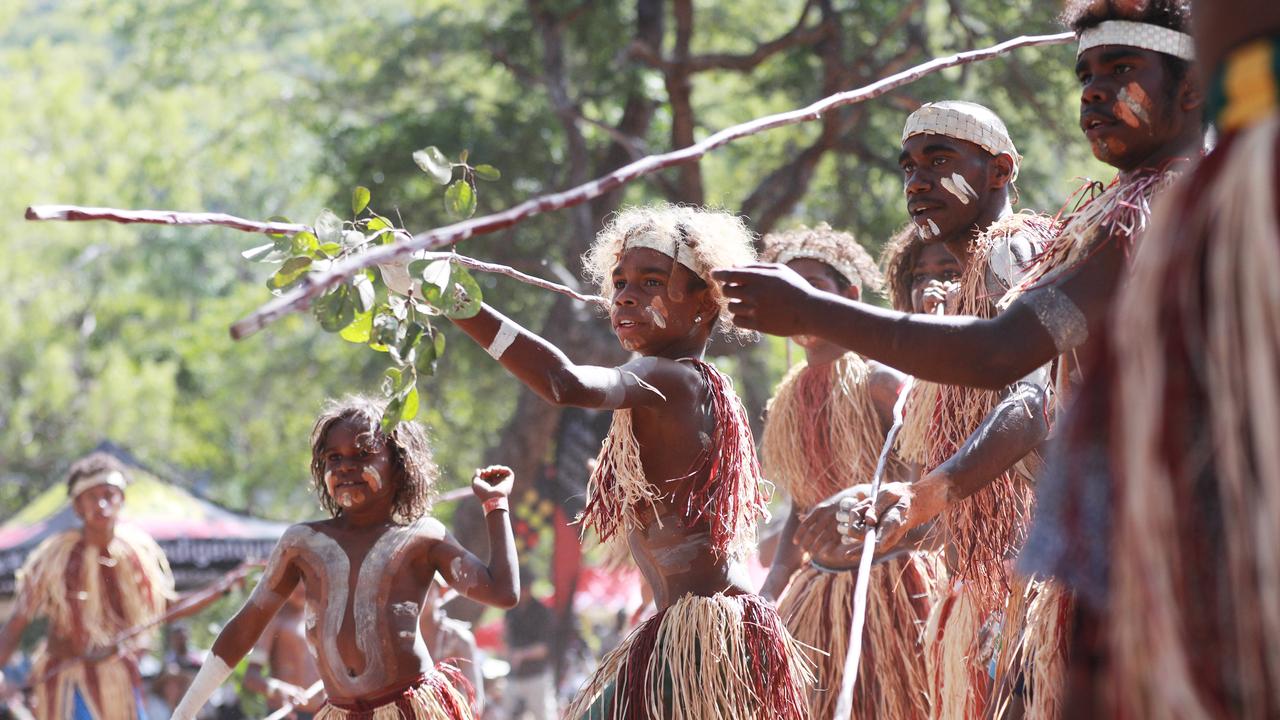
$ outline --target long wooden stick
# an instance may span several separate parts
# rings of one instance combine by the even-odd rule
[[[301,232],[314,232],[313,228],[303,224],[257,221],[220,213],[187,212],[166,210],[126,210],[114,208],[61,205],[28,206],[25,216],[28,221],[106,221],[124,224],[153,224],[183,226],[222,226],[246,232],[286,235],[291,235]],[[533,286],[568,296],[576,300],[599,306],[608,305],[602,296],[583,294],[570,287],[521,272],[509,266],[483,261],[453,253],[426,253],[414,256],[429,259],[450,259],[458,264],[478,271],[507,276]],[[396,231],[408,241],[412,236],[407,232]]]
[[[848,720],[852,710],[854,691],[860,662],[870,578],[877,541],[876,527],[872,526],[866,529],[855,585],[854,609],[841,684],[832,720]],[[873,477],[870,494],[871,508],[875,508],[888,459],[904,423],[905,405],[915,381],[914,376],[908,376],[902,385],[893,409],[893,423],[886,436]],[[934,314],[939,315],[945,314],[945,304],[934,308]]]
[[[855,585],[854,608],[847,653],[845,658],[841,685],[833,716],[834,720],[848,720],[852,710],[854,690],[860,663],[870,577],[877,539],[876,528],[872,526],[866,529]],[[903,424],[903,417],[906,400],[914,383],[914,377],[909,376],[903,384],[893,410],[893,424],[886,436],[873,477],[870,497],[874,508],[889,455]]]
[[[1072,32],[1051,35],[1023,36],[983,49],[967,51],[932,60],[857,89],[835,94],[801,109],[770,115],[724,129],[691,146],[637,160],[610,174],[563,192],[534,198],[501,212],[453,224],[417,235],[411,241],[386,245],[333,266],[326,272],[309,274],[299,286],[266,303],[231,327],[231,336],[237,339],[247,337],[288,313],[303,307],[312,299],[360,270],[375,264],[408,257],[415,252],[448,246],[476,235],[499,230],[541,213],[568,208],[598,197],[631,181],[671,166],[692,161],[725,144],[766,130],[818,119],[836,108],[869,100],[938,71],[996,57],[1021,48],[1069,43],[1076,38]]]
[[[296,287],[263,304],[257,310],[232,325],[231,336],[241,340],[291,312],[305,308],[314,299],[366,267],[411,259],[415,253],[443,248],[476,235],[502,230],[535,215],[575,206],[601,196],[629,182],[671,166],[694,161],[722,145],[768,130],[818,119],[837,108],[870,100],[938,71],[996,57],[1020,48],[1064,44],[1074,40],[1074,33],[1067,32],[1048,35],[1022,36],[985,48],[937,58],[859,88],[835,94],[800,109],[774,114],[726,128],[689,147],[641,158],[612,173],[562,192],[533,198],[504,211],[434,229],[401,242],[384,245],[332,265],[327,271],[308,273]],[[28,219],[99,219],[120,222],[145,222],[169,224],[218,224],[254,232],[289,232],[285,224],[258,223],[227,215],[207,213],[176,214],[157,211],[118,211],[101,208],[75,208],[67,206],[36,206],[27,210]],[[200,217],[206,218],[203,223],[194,221]]]

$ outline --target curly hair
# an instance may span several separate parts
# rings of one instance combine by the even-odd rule
[[[400,421],[390,434],[383,432],[380,423],[387,403],[366,396],[351,395],[338,400],[329,400],[316,421],[311,434],[311,461],[310,465],[312,485],[323,508],[336,518],[343,511],[330,494],[324,479],[325,469],[324,448],[329,431],[339,422],[348,422],[360,429],[359,440],[363,447],[371,448],[385,443],[398,474],[398,482],[393,502],[393,520],[402,523],[410,523],[422,517],[430,510],[440,472],[434,462],[425,428],[415,421]]]
[[[652,232],[676,238],[678,253],[690,252],[694,265],[701,268],[700,279],[708,288],[719,309],[719,319],[726,334],[751,335],[733,327],[726,298],[717,282],[711,280],[710,271],[750,263],[755,260],[754,233],[749,230],[743,218],[724,211],[666,203],[656,203],[651,205],[628,207],[617,213],[597,235],[595,241],[582,258],[585,273],[590,281],[598,286],[602,295],[609,297],[613,296],[612,273],[619,261],[629,238],[639,233]]]
[[[101,473],[118,472],[127,478],[128,473],[124,464],[113,455],[100,451],[95,451],[73,463],[68,470],[65,482],[68,495],[72,488],[81,478],[88,477]]]
[[[762,256],[772,262],[803,258],[818,260],[828,265],[834,272],[837,283],[842,290],[854,285],[867,291],[880,293],[884,291],[884,278],[869,254],[851,233],[834,230],[825,221],[812,228],[804,226],[767,235],[762,240],[763,247]]]
[[[1185,33],[1190,32],[1191,20],[1191,0],[1069,0],[1060,16],[1061,22],[1071,30],[1078,33],[1109,20],[1121,20],[1156,25]]]
[[[1183,33],[1189,33],[1191,25],[1191,0],[1068,0],[1060,17],[1060,21],[1076,34],[1110,20],[1120,20],[1160,26]],[[1161,53],[1161,57],[1173,81],[1169,87],[1169,100],[1176,96],[1178,85],[1188,75],[1191,65],[1188,61]]]
[[[887,295],[894,309],[903,312],[912,312],[912,275],[923,248],[923,243],[915,226],[909,223],[896,232],[886,244],[881,256],[881,264],[884,269],[888,290]]]

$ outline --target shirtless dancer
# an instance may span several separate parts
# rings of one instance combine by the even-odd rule
[[[487,564],[467,551],[426,511],[437,474],[424,429],[415,422],[400,422],[389,435],[379,428],[384,406],[367,398],[353,397],[328,406],[312,431],[312,482],[330,519],[290,526],[276,547],[262,578],[247,602],[219,635],[204,665],[174,713],[175,719],[190,720],[251,647],[297,585],[305,589],[307,608],[304,624],[329,702],[317,713],[318,720],[343,720],[396,712],[433,720],[471,720],[473,709],[432,661],[418,626],[421,602],[437,573],[461,593],[474,600],[504,608],[514,606],[518,593],[515,547],[507,507],[513,478],[509,469],[497,466],[477,471],[471,487],[485,508],[492,558]]]
[[[323,691],[308,695],[307,690],[321,679],[308,643],[304,626],[305,594],[302,587],[298,585],[278,612],[249,656],[249,662],[244,679],[244,688],[267,697],[268,705],[274,710],[288,704],[294,708],[287,717],[291,720],[310,720],[323,704],[325,697]]]
[[[614,410],[612,424],[590,482],[584,520],[605,541],[624,538],[653,592],[658,612],[608,655],[570,709],[569,718],[791,718],[805,717],[803,658],[771,604],[753,593],[743,558],[754,549],[756,523],[765,513],[766,502],[747,418],[728,378],[702,359],[710,336],[724,320],[724,302],[717,285],[709,282],[711,270],[752,260],[751,237],[739,217],[696,208],[660,205],[625,209],[602,230],[583,262],[611,302],[610,319],[621,345],[641,356],[619,367],[579,366],[556,348],[487,306],[474,318],[455,322],[509,371],[550,403]],[[714,662],[721,672],[704,672]]]

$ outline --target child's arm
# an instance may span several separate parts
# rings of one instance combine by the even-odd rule
[[[284,538],[275,548],[263,575],[247,602],[224,628],[215,641],[205,661],[173,713],[172,720],[194,720],[199,710],[231,673],[231,669],[250,651],[263,631],[292,592],[300,579],[300,572],[292,561],[283,559]]]
[[[454,320],[455,324],[485,349],[518,379],[549,402],[558,405],[611,409],[655,405],[665,401],[668,392],[689,381],[688,369],[676,363],[652,358],[640,358],[619,367],[606,367],[574,364],[556,347],[539,336],[524,329],[486,304],[476,316],[465,320]]]
[[[477,471],[472,483],[473,492],[483,503],[489,536],[490,560],[486,563],[464,548],[455,538],[447,534],[431,548],[431,560],[446,582],[460,593],[474,600],[506,609],[513,607],[519,600],[520,584],[514,539],[509,517],[508,498],[513,485],[514,476],[511,470],[503,466],[492,466]]]
[[[793,575],[800,567],[804,560],[804,552],[794,541],[795,533],[800,521],[793,499],[793,504],[777,540],[775,555],[759,594],[768,600],[776,602],[786,588]]]

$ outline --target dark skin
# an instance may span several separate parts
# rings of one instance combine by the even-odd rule
[[[898,163],[903,173],[908,212],[926,244],[940,242],[963,265],[967,265],[972,241],[1009,210],[1008,186],[1013,176],[1013,160],[1007,155],[992,155],[975,144],[942,135],[923,134],[910,137],[903,144]],[[954,178],[958,173],[965,181],[958,185]],[[938,227],[939,234],[932,235],[932,226]]]
[[[104,484],[86,489],[72,500],[73,509],[82,522],[82,532],[87,542],[99,548],[104,556],[115,535],[116,523],[124,503],[124,492],[116,486]],[[55,663],[83,658],[91,662],[99,661],[114,655],[125,646],[91,647],[86,633],[50,625],[45,649]],[[170,602],[167,610],[170,620],[176,620],[196,614],[218,600],[224,593],[243,580],[243,572],[237,572],[210,586],[178,597]],[[20,605],[0,632],[0,667],[6,665],[19,643],[22,633],[39,612],[39,608]],[[121,582],[116,569],[105,565],[101,570],[104,587],[111,588]]]
[[[808,509],[793,504],[779,536],[778,550],[759,594],[767,599],[775,600],[780,596],[794,574],[802,566],[807,548],[795,543],[795,534]],[[882,433],[892,425],[892,414],[898,391],[905,379],[901,373],[878,363],[871,363],[872,368],[868,380],[868,390],[879,415]],[[842,281],[830,266],[814,259],[796,259],[786,264],[816,288],[829,292],[841,294],[855,301],[860,300],[862,289]],[[807,365],[814,366],[831,363],[847,352],[842,348],[819,338],[800,336],[793,339],[805,350]]]
[[[987,415],[953,456],[914,482],[886,477],[874,508],[870,504],[871,483],[861,483],[824,501],[810,511],[796,533],[796,540],[826,559],[828,567],[847,568],[855,565],[861,552],[861,542],[849,544],[837,528],[841,502],[855,501],[851,515],[879,527],[878,548],[881,553],[891,552],[910,536],[915,540],[946,507],[982,489],[1036,448],[1049,432],[1045,413],[1047,376],[1038,370],[1019,384],[1001,389],[1001,402]],[[942,243],[964,270],[970,266],[972,241],[1009,210],[1007,187],[1012,175],[1012,159],[1006,155],[994,156],[975,144],[934,135],[918,135],[907,139],[900,157],[908,209],[918,227],[929,222],[941,232],[926,242],[925,251]],[[918,290],[913,276],[913,300],[917,295],[922,309],[938,310],[944,305],[946,289],[957,287],[953,278],[946,285],[931,280]],[[1029,241],[1014,237],[1010,243],[1028,245],[1022,255],[1031,256]],[[943,261],[931,251],[927,257],[935,266]],[[926,260],[924,251],[916,267]]]
[[[614,407],[631,409],[633,426],[646,477],[659,485],[663,498],[679,494],[684,486],[705,483],[705,470],[680,483],[661,481],[685,476],[698,461],[702,447],[691,439],[714,434],[715,426],[708,387],[693,365],[679,360],[702,358],[719,309],[707,286],[692,271],[649,247],[626,249],[612,273],[611,323],[622,346],[643,356],[615,369],[577,364],[540,337],[523,329],[499,359],[504,368],[549,402],[563,406],[599,408],[605,404],[611,384],[625,378],[621,391],[616,390]],[[706,525],[684,527],[678,506],[662,501],[655,510],[642,508],[641,526],[627,536],[632,555],[653,591],[655,603],[661,610],[683,595],[748,594],[752,591],[745,564],[715,555]],[[489,347],[505,318],[486,304],[478,316],[454,322],[482,347]]]
[[[334,645],[338,658],[328,657],[326,617],[334,590],[326,587],[331,569],[322,554],[286,547],[279,555],[279,567],[269,566],[260,583],[260,590],[223,629],[211,651],[233,667],[250,649],[296,587],[303,586],[308,607],[314,609],[319,620],[307,633],[319,655],[317,666],[327,694],[332,702],[346,703],[404,685],[433,667],[432,658],[418,644],[418,609],[437,574],[463,594],[476,601],[503,608],[513,607],[518,598],[519,586],[514,541],[507,510],[498,509],[486,514],[492,558],[487,564],[461,546],[438,521],[428,518],[418,524],[422,530],[396,548],[395,564],[386,566],[390,579],[383,579],[372,617],[356,617],[356,575],[379,539],[399,527],[393,520],[394,499],[401,473],[384,441],[362,442],[363,428],[342,419],[330,427],[322,449],[329,492],[343,508],[337,517],[302,525],[333,540],[345,555],[351,572],[345,607]],[[509,496],[514,479],[510,470],[499,465],[477,471],[471,487],[479,500]],[[358,634],[372,632],[387,674],[377,690],[354,686],[351,679],[363,674],[370,662],[357,643]],[[391,609],[408,604],[414,607],[410,614]]]
[[[316,663],[310,652],[304,629],[305,596],[302,587],[298,586],[271,622],[261,642],[268,659],[269,677],[265,666],[251,657],[244,679],[244,688],[267,697],[271,708],[278,708],[287,703],[302,711],[317,712],[325,699],[323,691],[308,699],[306,690],[320,679]]]
[[[777,265],[754,265],[715,272],[714,277],[723,283],[737,325],[776,335],[811,334],[931,381],[992,389],[1005,387],[1052,360],[1060,353],[1032,310],[1021,299],[994,319],[918,316],[862,305],[813,289],[791,270]],[[1102,46],[1084,52],[1077,67],[1082,87],[1081,104],[1082,129],[1090,123],[1090,140],[1096,154],[1106,149],[1104,160],[1125,174],[1139,169],[1158,167],[1170,159],[1196,155],[1202,142],[1200,120],[1201,94],[1190,78],[1176,80],[1156,53],[1128,47]],[[1085,316],[1091,338],[1100,335],[1126,260],[1115,243],[1106,243],[1077,269],[1055,280],[1052,285],[1067,296]],[[1136,116],[1141,126],[1136,129],[1120,121],[1108,122],[1102,114],[1122,101],[1119,92],[1136,82],[1151,106]],[[1135,132],[1144,137],[1135,143]]]

